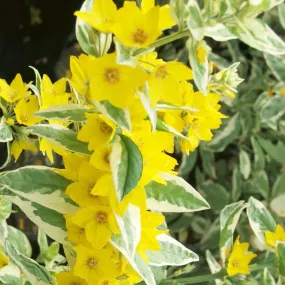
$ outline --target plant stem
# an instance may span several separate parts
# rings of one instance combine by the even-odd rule
[[[165,37],[161,38],[157,40],[146,49],[142,48],[135,51],[134,50],[133,56],[138,56],[143,53],[153,48],[159,47],[172,42],[176,40],[180,39],[190,34],[189,30],[188,29],[184,29],[182,30]]]
[[[189,284],[193,284],[210,281],[213,281],[217,279],[222,279],[227,276],[226,270],[222,269],[221,271],[217,272],[217,273],[191,277],[166,280],[164,280],[159,284],[162,285],[173,285],[184,284],[182,285]],[[265,268],[272,267],[270,266],[275,266],[274,261],[275,260],[271,260],[270,262],[262,264],[253,264],[249,266],[250,272],[262,270]]]
[[[217,273],[204,275],[191,277],[185,278],[176,279],[172,280],[165,280],[160,283],[160,285],[167,285],[184,284],[193,284],[210,281],[215,281],[213,280],[221,278],[225,276],[224,272],[221,272],[221,271]]]

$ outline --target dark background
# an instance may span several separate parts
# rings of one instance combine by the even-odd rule
[[[82,4],[83,0],[0,0],[0,78],[6,79],[9,83],[17,73],[21,73],[25,82],[35,79],[32,70],[27,66],[31,65],[37,68],[41,74],[47,73],[54,81],[56,78],[56,67],[65,53],[76,43],[74,34],[75,16],[73,15],[74,11],[78,10]],[[40,14],[41,23],[32,24],[32,15],[31,10],[37,9]]]

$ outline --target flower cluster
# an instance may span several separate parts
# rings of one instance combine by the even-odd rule
[[[72,56],[70,60],[71,79],[62,78],[53,84],[46,74],[38,80],[37,86],[23,83],[21,76],[17,75],[10,85],[2,79],[0,85],[1,106],[4,111],[5,124],[13,131],[12,153],[16,161],[23,150],[37,151],[37,147],[54,163],[53,151],[61,156],[64,164],[64,169],[54,170],[71,181],[65,192],[78,208],[74,213],[66,215],[67,242],[76,256],[75,262],[70,263],[70,271],[57,273],[56,278],[59,285],[72,284],[96,284],[100,285],[115,284],[134,284],[140,282],[144,276],[136,262],[149,264],[149,252],[157,252],[161,250],[158,238],[168,232],[163,215],[150,211],[147,201],[146,186],[154,182],[160,185],[167,185],[166,175],[176,176],[175,168],[178,163],[173,156],[175,140],[182,151],[188,154],[196,149],[201,140],[208,141],[212,139],[212,130],[219,128],[224,115],[219,111],[221,107],[219,102],[223,94],[214,93],[208,87],[208,94],[203,94],[199,91],[194,91],[192,70],[182,63],[172,61],[166,62],[158,58],[156,52],[150,51],[137,55],[131,66],[118,63],[118,51],[97,57],[83,54],[78,57]],[[161,35],[163,30],[172,27],[175,23],[171,17],[169,6],[155,6],[153,0],[143,0],[139,9],[134,2],[126,1],[119,11],[111,0],[96,0],[91,12],[76,12],[76,16],[102,33],[113,33],[118,41],[128,48],[147,48]],[[134,240],[122,250],[122,241],[125,237],[125,223],[134,223],[128,221],[131,210],[131,217],[138,223]],[[84,119],[71,119],[71,114],[64,114],[65,108],[82,114]],[[204,50],[201,46],[198,51],[201,62],[206,55]],[[52,135],[61,131],[67,135],[60,140]],[[208,206],[201,196],[202,203],[200,208],[196,205],[194,210],[204,209]],[[30,134],[38,136],[37,140],[31,138]],[[236,243],[233,251],[238,251]],[[225,70],[223,78],[227,78]],[[132,245],[134,251],[129,250]],[[75,141],[70,141],[75,136]]]

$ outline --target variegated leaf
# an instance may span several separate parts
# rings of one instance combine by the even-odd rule
[[[160,173],[160,177],[166,181],[167,185],[161,184],[154,181],[150,182],[145,188],[147,197],[147,204],[148,208],[154,211],[165,212],[191,212],[209,209],[209,205],[201,195],[189,184],[183,179],[179,177],[166,173]]]

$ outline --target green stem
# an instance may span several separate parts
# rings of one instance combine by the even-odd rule
[[[190,34],[189,30],[188,29],[184,29],[182,30],[170,35],[159,39],[152,44],[146,49],[142,48],[135,51],[134,50],[133,56],[138,56],[143,53],[154,48],[159,47],[172,42],[176,40],[180,39]]]
[[[159,284],[162,285],[173,285],[184,284],[182,285],[189,284],[193,284],[205,282],[209,281],[213,281],[217,279],[222,279],[227,276],[227,275],[226,271],[222,269],[221,271],[217,272],[217,273],[191,277],[166,280],[164,280]],[[253,264],[249,266],[250,272],[262,270],[265,268],[267,268],[275,265],[273,260],[270,261],[270,262],[262,264]]]
[[[172,280],[165,280],[160,283],[160,285],[166,285],[185,284],[193,284],[210,281],[215,281],[213,280],[218,279],[223,277],[226,275],[221,271],[217,273],[204,275],[191,277],[185,278],[176,279]]]

